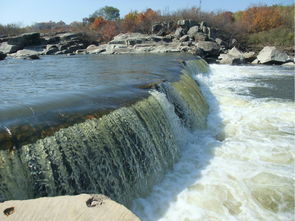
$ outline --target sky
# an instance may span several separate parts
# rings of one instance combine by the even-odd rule
[[[178,9],[190,8],[194,6],[199,7],[201,1],[201,9],[204,11],[231,11],[233,12],[246,9],[248,7],[254,4],[268,4],[266,5],[281,4],[288,5],[295,2],[292,0],[169,0],[128,0],[130,1],[124,0],[0,0],[0,24],[6,25],[6,24],[31,25],[37,22],[42,22],[53,21],[57,22],[62,20],[68,24],[74,21],[82,21],[83,18],[88,16],[98,9],[107,5],[115,7],[120,10],[121,17],[125,15],[132,10],[142,11],[149,8],[166,12],[172,12]]]

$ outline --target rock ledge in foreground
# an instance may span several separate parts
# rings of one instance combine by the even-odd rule
[[[62,220],[65,221],[70,220],[93,221],[140,221],[137,217],[123,205],[119,204],[103,195],[96,195],[83,194],[75,196],[68,196],[48,197],[29,200],[25,200],[7,201],[0,204],[0,220],[7,220],[38,221],[43,220],[58,221]]]

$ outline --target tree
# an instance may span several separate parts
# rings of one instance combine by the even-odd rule
[[[102,17],[103,18],[106,20],[111,20],[113,21],[119,19],[120,15],[120,13],[119,9],[115,8],[111,6],[106,6],[102,8],[99,8],[101,9],[95,11],[91,16],[90,14],[90,18]]]

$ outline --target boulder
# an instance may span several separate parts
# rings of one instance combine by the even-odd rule
[[[190,20],[181,19],[183,20],[178,20],[177,23],[178,26],[184,28],[185,29],[189,29],[190,22],[188,21]]]
[[[197,25],[198,24],[194,21],[190,19],[181,19],[183,20],[178,20],[177,22],[177,26],[182,28],[187,31],[193,26]]]
[[[217,58],[220,59],[219,63],[224,64],[241,64],[249,62],[252,62],[255,58],[255,54],[254,52],[250,52],[244,53],[240,51],[240,50],[235,47],[234,47],[230,50],[229,50],[227,54],[219,54],[221,55]]]
[[[139,218],[135,216],[132,212],[122,205],[101,194],[79,194],[81,195],[69,196],[64,196],[48,197],[26,200],[13,200],[0,203],[0,220],[23,221],[40,221],[44,220],[57,221],[69,221],[73,220],[90,221],[103,221],[101,220],[110,221],[139,221]]]
[[[180,27],[178,28],[177,28],[174,34],[174,37],[179,39],[180,38],[185,34],[185,30],[181,27]]]
[[[228,51],[228,55],[238,58],[242,58],[243,57],[243,53],[238,49],[235,47],[234,47]]]
[[[24,57],[24,59],[29,60],[37,60],[41,58],[39,56],[34,54],[35,55],[31,55]]]
[[[82,33],[64,33],[57,36],[58,37],[59,37],[61,41],[65,41],[74,40],[80,39],[84,36],[83,35]]]
[[[47,45],[45,50],[44,53],[46,55],[50,55],[55,54],[58,50],[59,52],[59,48],[55,45]]]
[[[102,44],[104,45],[95,46],[97,45],[89,45],[86,49],[86,53],[91,54],[98,54],[106,51],[107,46],[109,45],[106,44]]]
[[[196,33],[193,38],[194,38],[196,42],[203,41],[207,41],[208,40],[208,36],[206,34],[202,33]]]
[[[279,64],[286,63],[288,60],[289,59],[287,54],[286,53],[279,50],[275,47],[267,46],[260,51],[257,57],[259,63],[264,64]]]
[[[0,52],[1,52],[5,54],[15,53],[17,51],[23,48],[20,45],[16,45],[8,44],[8,42],[2,42],[0,45]]]
[[[210,41],[199,41],[197,44],[197,48],[201,50],[204,54],[206,56],[217,56],[219,53],[220,47],[216,42]]]
[[[224,45],[224,43],[222,39],[218,38],[216,38],[215,41],[217,44],[221,46],[222,45]]]
[[[153,25],[152,26],[152,33],[157,35],[161,35],[166,31],[164,30],[165,28],[163,24],[164,23],[157,23]]]
[[[41,40],[40,35],[41,34],[37,32],[34,32],[30,33],[25,33],[20,36],[23,38],[24,47],[27,46],[31,45],[35,45],[40,44]]]
[[[187,33],[190,37],[194,37],[199,31],[199,26],[194,26],[190,28]]]
[[[24,49],[23,50],[19,50],[15,53],[10,55],[13,57],[18,58],[36,59],[36,56],[39,56],[41,53],[39,51]]]
[[[4,60],[5,59],[7,55],[2,52],[0,52],[0,60]]]
[[[44,38],[47,44],[56,44],[60,42],[60,37],[56,36],[49,36],[51,37],[46,37]]]
[[[246,62],[249,63],[250,63],[256,59],[256,53],[254,52],[245,52],[247,53],[243,53],[243,56]]]
[[[285,66],[294,67],[295,65],[295,63],[293,62],[286,62],[288,63],[284,63],[283,66]]]
[[[222,64],[227,64],[236,65],[245,63],[244,58],[242,57],[236,57],[232,56],[229,54],[220,54],[218,58],[220,60],[219,63]]]
[[[189,41],[190,39],[191,38],[187,35],[182,36],[179,40],[181,42]]]

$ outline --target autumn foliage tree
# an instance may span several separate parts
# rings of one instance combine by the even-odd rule
[[[146,11],[139,13],[136,11],[132,11],[127,14],[124,18],[122,22],[122,31],[125,32],[135,32],[149,33],[151,29],[151,27],[153,23],[157,19],[158,15],[155,11],[149,8]]]
[[[115,21],[106,20],[102,17],[96,17],[92,23],[90,25],[90,29],[97,32],[100,36],[102,40],[108,41],[112,39],[114,36],[118,34],[118,29]]]
[[[281,26],[283,23],[283,18],[281,13],[278,7],[273,6],[271,7],[263,6],[257,7],[259,6],[254,6],[244,11],[241,16],[240,21],[244,25],[246,26],[248,31],[251,33],[266,31]]]

